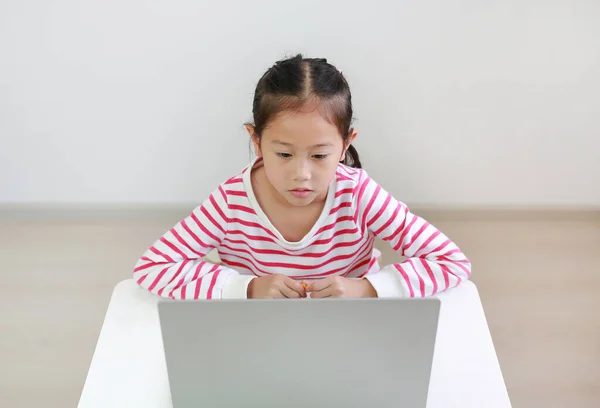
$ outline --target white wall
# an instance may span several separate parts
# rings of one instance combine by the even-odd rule
[[[511,0],[505,1],[455,0],[393,1],[197,1],[187,0],[35,1],[3,0],[0,6],[0,203],[195,203],[249,161],[249,146],[241,124],[250,118],[252,91],[262,72],[283,55],[299,51],[311,56],[325,56],[342,69],[352,85],[359,136],[356,144],[371,175],[404,202],[424,204],[491,204],[600,205],[600,1]]]

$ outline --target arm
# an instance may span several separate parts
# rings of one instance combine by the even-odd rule
[[[159,296],[176,299],[246,298],[248,284],[253,277],[241,275],[231,268],[206,262],[203,258],[221,243],[227,230],[228,216],[227,198],[224,189],[220,187],[189,215],[158,239],[143,255],[135,265],[133,277],[140,286]]]
[[[413,214],[405,204],[397,200],[367,176],[366,172],[361,172],[361,178],[357,189],[355,218],[358,228],[387,242],[396,251],[406,259],[402,262],[386,266],[376,273],[364,276],[376,290],[379,297],[426,297],[456,286],[470,277],[471,263],[457,246],[439,230],[423,219]]]

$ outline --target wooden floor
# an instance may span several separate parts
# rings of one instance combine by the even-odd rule
[[[535,407],[596,408],[600,406],[600,221],[463,221],[432,222],[459,244],[473,262],[473,279],[479,289],[511,399],[515,408]],[[173,223],[169,220],[149,221],[138,220],[126,222],[32,222],[0,221],[0,278],[2,293],[0,300],[0,407],[76,407],[113,286],[119,281],[130,277],[132,266],[144,250]],[[382,246],[385,261],[392,261],[394,256]]]

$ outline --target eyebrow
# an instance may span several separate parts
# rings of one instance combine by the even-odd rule
[[[278,140],[273,140],[272,143],[281,145],[289,147],[293,147],[294,146],[290,143],[285,142]],[[332,143],[322,143],[311,146],[311,148],[327,147],[332,146]]]

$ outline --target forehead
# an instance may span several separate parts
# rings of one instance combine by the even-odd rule
[[[310,146],[321,144],[342,145],[342,138],[336,126],[329,122],[319,113],[318,109],[309,109],[311,110],[289,111],[285,111],[278,114],[269,124],[263,133],[263,141],[268,142],[276,140],[291,144],[297,147]]]

